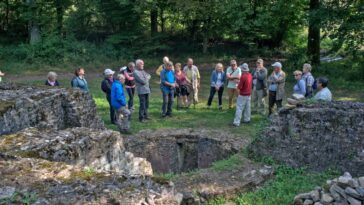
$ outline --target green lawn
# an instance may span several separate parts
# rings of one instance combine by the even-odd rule
[[[223,106],[223,111],[217,110],[217,97],[216,95],[211,109],[206,109],[206,104],[209,92],[209,79],[211,70],[201,69],[202,81],[202,87],[200,91],[200,103],[194,107],[187,110],[173,110],[173,117],[162,119],[161,114],[162,99],[158,83],[159,79],[154,75],[152,77],[152,93],[150,99],[150,108],[149,110],[152,120],[147,123],[141,123],[137,120],[138,104],[138,98],[136,95],[134,102],[137,108],[132,117],[132,132],[136,133],[141,130],[145,129],[178,128],[209,129],[220,130],[252,139],[257,136],[259,132],[268,122],[265,116],[252,114],[252,123],[235,128],[229,126],[233,119],[235,110],[229,110],[227,107],[227,92],[224,93]],[[208,202],[215,205],[219,204],[260,205],[278,205],[291,204],[294,196],[299,193],[311,190],[316,186],[322,185],[326,180],[338,176],[338,173],[328,171],[328,172],[314,174],[308,173],[302,169],[293,169],[281,165],[273,164],[276,169],[275,177],[255,192],[249,192],[241,194],[234,200],[228,202],[221,198]],[[364,101],[364,96],[361,90],[364,86],[362,82],[350,82],[338,80],[331,82],[331,89],[336,100],[347,100]],[[108,128],[117,130],[115,125],[110,124],[109,113],[109,107],[104,94],[100,89],[100,84],[103,76],[94,74],[86,76],[99,113]],[[233,163],[238,163],[236,156],[232,156],[231,158],[214,163],[212,169],[219,170],[229,168],[234,168]],[[39,85],[43,84],[44,80],[22,80],[23,83],[34,84]],[[290,95],[293,85],[293,80],[289,78],[286,86],[287,94]],[[70,83],[70,79],[60,79],[60,82],[67,87]],[[178,177],[178,175],[166,174],[166,178]],[[152,70],[148,72],[154,74]],[[287,75],[292,79],[291,75]],[[243,150],[241,154],[245,154]],[[176,100],[174,107],[176,107]]]

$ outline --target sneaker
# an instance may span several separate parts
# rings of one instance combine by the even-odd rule
[[[239,127],[241,125],[238,125],[234,123],[232,123],[228,124],[232,127]]]
[[[243,121],[244,124],[248,124],[252,121]]]
[[[144,119],[139,119],[140,124],[141,123],[145,123],[147,121]]]
[[[162,114],[161,117],[162,118],[164,118],[168,116],[166,114]]]

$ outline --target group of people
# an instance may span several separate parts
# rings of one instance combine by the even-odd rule
[[[210,81],[210,93],[207,103],[207,108],[210,108],[216,92],[218,96],[218,109],[222,110],[222,98],[225,84],[228,92],[228,105],[229,109],[234,108],[234,102],[236,102],[236,107],[235,116],[232,125],[238,127],[242,123],[250,123],[251,115],[251,104],[253,107],[254,111],[265,116],[266,108],[265,98],[268,97],[268,115],[272,115],[274,106],[279,110],[282,106],[282,101],[285,96],[285,90],[286,74],[282,69],[282,64],[279,62],[272,63],[273,71],[269,76],[267,68],[265,68],[263,59],[259,58],[256,62],[256,66],[250,71],[248,63],[243,63],[240,67],[234,59],[230,61],[230,66],[224,72],[224,67],[222,63],[217,63],[211,74]],[[101,84],[101,90],[106,93],[106,98],[110,106],[110,118],[112,123],[118,125],[120,132],[125,133],[130,133],[130,123],[131,115],[135,109],[134,106],[134,96],[137,92],[139,99],[139,122],[145,122],[151,119],[148,112],[149,104],[149,100],[151,91],[150,84],[151,75],[144,70],[144,61],[139,59],[121,68],[115,78],[115,71],[108,68],[104,70],[104,79]],[[173,64],[168,57],[163,57],[163,63],[155,72],[160,78],[160,86],[163,102],[161,110],[161,117],[163,118],[172,116],[172,109],[175,96],[177,99],[177,109],[187,108],[199,101],[198,96],[201,80],[200,72],[197,66],[193,64],[193,59],[189,57],[183,69],[181,63]],[[296,82],[293,88],[293,96],[286,101],[291,105],[295,105],[306,99],[312,98],[317,100],[332,101],[332,95],[329,89],[327,88],[328,82],[327,78],[320,77],[315,80],[311,72],[312,68],[311,65],[306,63],[303,67],[302,71],[298,70],[293,72]],[[80,67],[74,71],[75,75],[71,82],[72,87],[88,92],[89,90],[87,82],[84,76],[85,72],[84,68]],[[45,85],[52,86],[58,86],[57,74],[53,72],[49,72]],[[128,96],[128,100],[126,100],[125,90]],[[313,94],[317,89],[317,94]]]

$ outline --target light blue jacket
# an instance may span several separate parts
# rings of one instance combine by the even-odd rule
[[[210,81],[211,79],[211,87],[215,87],[217,82],[218,73],[215,69],[212,73],[211,77]],[[222,73],[221,71],[222,75],[221,84],[222,82],[221,87],[224,87],[224,85],[226,77],[225,72],[222,71]]]
[[[294,85],[294,89],[293,93],[296,94],[300,94],[305,96],[306,92],[306,84],[304,80],[302,79],[301,79]]]
[[[89,91],[88,86],[88,84],[85,78],[81,79],[81,78],[77,76],[78,77],[74,77],[71,82],[71,86],[74,88],[78,88],[82,90],[83,91],[89,92],[87,91]]]
[[[112,85],[111,92],[111,104],[113,108],[118,109],[121,107],[126,106],[126,102],[123,85],[121,83],[119,80],[115,80]]]
[[[163,69],[160,74],[161,84],[161,88],[162,92],[167,93],[173,92],[174,90],[175,89],[171,87],[166,85],[165,82],[172,83],[170,84],[175,83],[175,80],[174,71],[172,70]]]

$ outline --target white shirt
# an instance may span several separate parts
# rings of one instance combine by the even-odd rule
[[[314,97],[315,100],[321,100],[328,101],[332,101],[332,94],[330,90],[326,87],[322,89],[318,92],[316,94]]]

